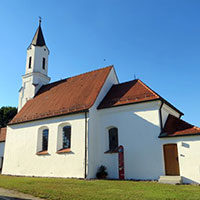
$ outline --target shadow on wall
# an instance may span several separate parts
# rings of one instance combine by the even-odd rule
[[[152,116],[156,115],[158,113],[153,111],[152,115],[148,115],[145,111],[152,111],[156,109],[148,108],[139,112],[130,112],[123,116],[124,114],[120,113],[122,120],[120,121],[119,134],[124,133],[119,136],[119,144],[124,146],[125,152],[124,158],[125,160],[125,175],[126,179],[151,180],[158,179],[160,175],[164,173],[164,166],[162,154],[162,146],[158,137],[160,133],[160,127],[155,123],[159,120],[152,120]]]
[[[198,184],[199,186],[199,183],[193,180],[186,177],[182,176],[182,182],[188,184]]]

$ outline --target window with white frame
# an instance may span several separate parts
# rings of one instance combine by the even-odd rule
[[[69,123],[66,123],[59,125],[58,130],[58,134],[57,149],[57,153],[64,153],[71,152],[71,135],[72,129],[70,124]]]
[[[62,145],[63,149],[66,149],[71,147],[71,126],[67,125],[68,126],[64,126],[62,130],[62,136],[63,140],[62,141]]]
[[[36,149],[37,155],[41,155],[48,154],[48,145],[49,135],[49,131],[48,127],[43,127],[39,128],[38,134],[37,145],[37,151]]]
[[[48,141],[49,133],[49,129],[44,129],[42,133],[42,151],[47,151],[48,149]]]

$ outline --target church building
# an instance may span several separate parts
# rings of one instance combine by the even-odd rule
[[[119,179],[121,167],[125,179],[148,180],[157,180],[161,182],[188,183],[200,183],[200,129],[182,120],[183,113],[154,91],[139,79],[132,80],[127,82],[120,83],[113,65],[51,83],[48,74],[48,61],[49,51],[44,38],[40,22],[32,41],[27,50],[27,57],[25,73],[22,77],[22,86],[19,93],[18,113],[8,125],[6,138],[3,167],[2,173],[6,175],[50,177],[81,178],[91,179],[96,177],[97,170],[102,165],[106,166],[109,179]],[[119,146],[123,147],[123,161],[119,169]]]

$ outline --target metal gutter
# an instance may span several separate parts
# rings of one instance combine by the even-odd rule
[[[85,112],[85,159],[84,166],[85,164],[84,168],[85,166],[84,173],[84,177],[86,180],[87,176],[87,165],[88,167],[87,163],[88,155],[87,157],[88,149],[88,123],[87,116],[87,112]]]

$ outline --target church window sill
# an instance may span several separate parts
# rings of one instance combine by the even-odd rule
[[[35,154],[37,155],[48,155],[48,151],[40,151]]]
[[[56,152],[59,154],[66,153],[70,153],[71,151],[71,149],[69,148],[64,148],[66,149],[61,149]]]
[[[103,153],[107,154],[118,153],[118,150],[114,149],[113,150],[109,150]]]

